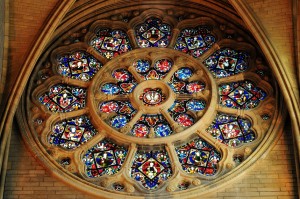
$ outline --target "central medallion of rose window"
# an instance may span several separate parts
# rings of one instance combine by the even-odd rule
[[[161,89],[159,88],[153,89],[149,88],[145,88],[143,93],[140,97],[140,100],[143,100],[144,104],[149,106],[153,106],[161,104],[165,99],[166,98],[164,94],[163,94]]]
[[[155,54],[160,56],[152,56],[145,57],[145,50],[137,50],[133,53],[128,53],[127,56],[118,57],[106,64],[104,72],[99,72],[95,78],[97,80],[93,87],[97,91],[94,95],[98,109],[99,121],[95,121],[104,125],[110,127],[110,132],[117,137],[124,136],[129,136],[134,139],[147,138],[149,141],[154,138],[168,137],[180,133],[184,133],[187,128],[197,127],[196,123],[201,124],[199,120],[205,116],[206,108],[211,101],[211,84],[208,76],[206,70],[197,62],[190,61],[190,57],[183,54],[180,58],[173,56],[168,50],[162,49],[146,49],[149,54]]]

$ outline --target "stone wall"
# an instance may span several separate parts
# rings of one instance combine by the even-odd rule
[[[0,66],[0,86],[2,81],[3,69],[4,51],[4,38],[5,33],[4,29],[5,25],[5,0],[0,0],[0,61],[1,59]],[[2,94],[2,87],[1,85],[0,87],[0,94]],[[0,103],[1,101],[2,95],[0,95]]]

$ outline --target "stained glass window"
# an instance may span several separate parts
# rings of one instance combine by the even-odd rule
[[[169,136],[173,133],[172,129],[170,125],[162,114],[145,114],[141,116],[138,121],[134,126],[131,133],[132,133],[133,136],[140,137],[145,137],[149,136],[163,137]],[[152,128],[155,135],[150,135],[151,130]]]
[[[154,151],[142,152],[140,151],[135,154],[135,156],[131,169],[131,177],[142,184],[142,186],[149,190],[153,190],[155,189],[165,181],[169,179],[172,175],[172,172],[170,160],[168,155],[166,151]]]
[[[205,109],[206,104],[204,100],[195,99],[191,99],[189,100],[176,100],[173,104],[168,110],[171,115],[176,122],[181,126],[186,127],[192,126],[195,122],[196,118],[187,113],[188,112],[197,112]]]
[[[199,174],[207,176],[215,175],[218,170],[218,169],[217,165],[221,158],[221,154],[212,146],[202,139],[200,138],[196,138],[190,142],[181,146],[176,148],[176,151],[180,162],[184,171],[190,174]]]
[[[59,172],[70,172],[90,184],[94,184],[95,189],[101,186],[99,193],[121,194],[125,197],[164,196],[193,192],[211,185],[231,172],[232,168],[249,164],[245,160],[253,155],[267,135],[275,120],[273,110],[277,110],[276,91],[261,71],[268,71],[266,66],[257,67],[252,60],[253,49],[235,40],[224,40],[220,26],[216,24],[186,28],[184,21],[179,23],[172,14],[162,20],[150,14],[148,18],[136,17],[128,22],[114,21],[115,25],[105,24],[108,28],[103,27],[103,21],[97,21],[80,30],[83,40],[69,46],[66,41],[63,47],[54,48],[50,56],[38,65],[41,69],[37,69],[27,93],[34,93],[25,99],[27,106],[30,129],[34,131],[35,141],[42,142],[32,146],[44,146],[47,158],[51,157],[64,168]],[[236,46],[247,51],[235,50],[228,47],[227,43]],[[212,45],[222,47],[214,51]],[[177,36],[172,38],[172,27]],[[63,53],[68,47],[73,50]]]
[[[136,111],[129,101],[117,101],[113,100],[109,101],[106,101],[100,104],[100,111],[104,113],[110,113],[110,115],[112,115],[107,122],[113,127],[117,129],[119,129],[125,126],[132,118],[136,112]]]
[[[91,178],[97,177],[105,175],[111,175],[115,174],[120,171],[120,170],[125,159],[127,154],[127,149],[123,147],[117,145],[110,141],[106,140],[103,140],[97,144],[87,151],[83,157],[83,161],[85,165],[86,173],[87,176]]]
[[[244,143],[248,143],[254,141],[256,136],[254,132],[251,127],[253,127],[252,126],[251,122],[247,119],[232,115],[223,113],[218,113],[214,121],[213,122],[206,131],[219,141],[227,145],[232,147],[236,147]]]
[[[52,132],[49,137],[49,143],[55,145],[63,147],[61,148],[70,149],[74,149],[91,139],[97,132],[92,125],[90,121],[87,116],[83,115],[85,116],[81,116],[69,119],[55,124],[52,129]]]
[[[183,67],[176,71],[174,75],[173,75],[169,84],[175,93],[190,94],[196,93],[204,90],[206,84],[200,81],[189,81],[189,79],[193,74],[192,69],[191,69],[187,67]]]
[[[171,29],[170,25],[163,23],[160,19],[154,18],[150,18],[144,23],[139,25],[135,28],[136,38],[138,44],[140,48],[153,47],[167,47],[169,44],[171,37]]]
[[[144,60],[138,60],[133,63],[133,65],[137,73],[145,80],[149,80],[154,79],[159,80],[164,78],[170,70],[172,68],[173,64],[170,60],[166,59],[163,59],[156,61],[152,67],[149,62],[150,61]]]
[[[96,37],[90,42],[91,46],[95,48],[98,52],[106,58],[108,59],[112,59],[114,57],[132,50],[127,34],[122,30],[112,30],[108,28],[102,28],[96,33]]]
[[[94,58],[94,57],[87,53],[82,51],[78,51],[71,54],[64,55],[59,57],[58,60],[58,67],[57,69],[58,73],[62,75],[62,76],[69,77],[74,79],[78,79],[84,81],[89,81],[94,75],[102,67],[102,63],[101,63]]]
[[[243,51],[238,51],[228,48],[224,48],[226,49],[221,49],[217,51],[204,61],[204,65],[210,70],[214,77],[221,78],[231,76],[243,72],[249,68],[249,59],[250,57],[248,53]]]
[[[199,26],[195,28],[187,28],[182,30],[177,40],[175,47],[175,49],[191,55],[195,57],[199,57],[200,56],[206,51],[214,44],[216,40],[214,35],[213,35],[211,31],[211,27],[205,26]]]
[[[58,84],[51,87],[48,92],[39,97],[39,101],[49,109],[50,111],[55,112],[67,112],[81,109],[85,107],[86,90],[83,88],[62,84]]]
[[[163,94],[161,89],[159,88],[153,88],[155,89],[149,88],[145,88],[142,94],[141,94],[139,98],[143,101],[146,106],[153,106],[158,105],[165,101],[166,96]]]
[[[126,94],[131,93],[136,85],[137,84],[135,79],[133,78],[131,73],[128,70],[124,69],[118,69],[114,71],[113,70],[112,77],[114,77],[117,81],[119,83],[106,83],[102,85],[101,90],[104,94],[113,95],[122,94]]]
[[[265,99],[267,95],[266,92],[259,88],[254,86],[254,84],[250,81],[241,81],[239,82],[235,82],[223,84],[219,86],[220,103],[221,105],[229,108],[242,109],[251,109],[257,107],[260,102],[260,101]]]

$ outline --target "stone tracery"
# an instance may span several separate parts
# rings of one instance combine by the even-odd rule
[[[87,90],[87,96],[83,100],[83,105],[73,105],[74,100],[70,94],[66,91],[57,97],[52,99],[60,108],[52,112],[71,112],[68,117],[73,115],[72,111],[77,111],[76,114],[81,115],[80,109],[91,117],[91,123],[100,133],[95,138],[90,137],[91,143],[86,144],[90,153],[85,155],[93,157],[83,159],[87,171],[83,177],[98,177],[104,175],[113,175],[119,172],[125,176],[126,170],[122,169],[122,164],[133,165],[131,169],[131,179],[125,177],[128,182],[137,187],[141,186],[152,191],[163,188],[163,184],[171,183],[172,174],[182,170],[189,174],[199,174],[206,176],[203,180],[210,180],[209,177],[214,175],[219,176],[226,171],[224,164],[233,158],[223,153],[231,147],[255,148],[259,142],[251,145],[246,145],[264,134],[263,130],[257,132],[248,129],[254,125],[248,120],[240,119],[234,111],[218,106],[218,102],[225,107],[245,110],[255,108],[260,105],[259,100],[273,97],[271,92],[266,93],[263,89],[255,87],[253,81],[257,84],[258,80],[253,78],[243,83],[244,78],[239,75],[237,83],[225,78],[245,72],[251,67],[249,54],[233,50],[216,51],[212,46],[217,44],[220,39],[212,30],[201,27],[184,29],[179,38],[172,38],[168,24],[164,22],[164,27],[160,34],[159,28],[161,21],[153,18],[149,18],[146,32],[136,31],[136,41],[129,40],[124,31],[116,29],[112,30],[106,27],[100,27],[94,40],[87,41],[96,51],[89,50],[90,54],[94,55],[98,53],[108,60],[102,67],[97,67],[97,72],[90,73],[88,78],[81,80],[92,82],[86,85],[75,81],[71,83]],[[135,149],[139,150],[144,147],[149,148],[143,152],[136,151],[136,158],[138,153],[149,154],[146,161],[136,162],[137,158],[126,159],[127,149],[131,147],[130,143],[136,144]],[[125,148],[120,157],[120,152],[113,147],[102,152],[95,151],[97,147],[91,148],[97,139],[101,142],[109,143],[117,148]],[[239,119],[220,122],[213,121],[214,116],[218,117],[218,111],[232,114]],[[188,50],[184,51],[178,44],[169,47],[176,49],[147,48],[151,47],[167,47],[171,40],[184,42]],[[56,72],[64,77],[73,77],[62,71],[79,74],[77,69],[75,73],[70,69],[62,70],[62,67]],[[214,122],[218,125],[217,130],[207,130],[209,137],[201,135]],[[183,187],[190,187],[190,183],[185,181],[184,173],[179,172],[178,176],[182,179]],[[170,154],[165,156],[166,160],[158,160],[155,153]],[[131,49],[130,42],[137,42],[139,47],[144,49]],[[226,145],[214,145],[211,138],[218,140]],[[226,93],[221,93],[221,88],[225,90],[227,85],[232,89]],[[194,143],[205,143],[203,147],[194,147]],[[162,150],[155,150],[152,145],[161,145]],[[224,78],[225,82],[216,80],[211,77]],[[168,146],[164,145],[164,137],[168,138]],[[200,32],[190,35],[185,35],[189,31]],[[179,155],[185,150],[186,159]],[[113,141],[103,141],[103,137],[107,137]],[[43,97],[41,102],[49,107]],[[190,138],[196,136],[202,137],[197,140]],[[64,110],[71,105],[77,107]],[[176,144],[179,140],[185,144]],[[183,168],[177,168],[180,162]],[[174,164],[176,168],[171,168],[170,164]],[[140,138],[147,138],[145,143]],[[49,136],[46,131],[41,134]],[[135,184],[132,179],[141,183]],[[61,84],[62,88],[69,84]],[[76,80],[80,75],[74,75]],[[197,57],[201,60],[207,59],[202,63]],[[163,41],[168,43],[162,46]],[[69,60],[69,65],[74,64]],[[180,139],[181,134],[185,139]],[[141,45],[146,42],[147,46]],[[217,136],[215,131],[220,132]],[[82,66],[77,64],[77,68]],[[230,84],[240,84],[235,86]]]

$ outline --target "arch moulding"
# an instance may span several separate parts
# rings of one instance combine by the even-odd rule
[[[27,83],[29,77],[37,61],[45,47],[52,37],[55,29],[58,27],[59,23],[75,1],[63,1],[56,9],[56,11],[46,25],[40,36],[37,40],[35,45],[24,64],[24,66],[15,85],[12,93],[7,105],[1,124],[1,156],[4,154],[4,150],[2,146],[5,146],[10,134],[12,122],[22,94]],[[277,79],[284,94],[287,106],[292,119],[294,136],[295,137],[297,150],[299,153],[299,114],[300,112],[296,97],[293,92],[289,81],[279,57],[278,54],[267,38],[263,30],[257,22],[244,1],[239,2],[235,1],[230,1],[237,9],[240,14],[257,40],[260,43],[264,53],[269,62],[274,74]],[[3,165],[2,158],[0,165]],[[1,183],[1,188],[5,185]]]

